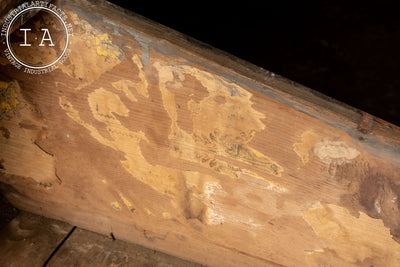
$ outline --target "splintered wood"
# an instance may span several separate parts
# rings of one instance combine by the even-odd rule
[[[101,1],[71,1],[60,1],[74,28],[69,57],[57,70],[45,75],[30,75],[16,69],[3,58],[0,75],[1,103],[0,139],[1,187],[10,202],[18,208],[62,220],[87,229],[153,248],[196,262],[212,266],[258,266],[273,265],[296,266],[398,266],[400,262],[400,150],[400,132],[398,127],[326,98],[321,98],[308,89],[291,83],[154,23]]]

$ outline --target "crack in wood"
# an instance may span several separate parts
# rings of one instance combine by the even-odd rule
[[[76,226],[74,226],[71,230],[65,237],[58,245],[53,251],[47,259],[43,265],[43,267],[46,267],[50,261],[54,256],[57,252],[63,245],[65,243],[75,230],[76,228]]]

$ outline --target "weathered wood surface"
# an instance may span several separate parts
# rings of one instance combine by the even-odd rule
[[[9,224],[0,231],[0,265],[6,267],[19,267],[23,266],[42,267],[43,265],[52,254],[55,249],[59,244],[72,229],[72,226],[64,222],[46,218],[25,212],[21,212],[17,217],[12,220]]]
[[[116,238],[137,243],[194,261],[214,266],[263,266],[267,265],[308,266],[328,265],[339,266],[398,266],[400,257],[400,213],[399,209],[400,179],[400,132],[398,127],[330,99],[301,86],[192,40],[169,29],[101,1],[61,1],[63,9],[74,25],[70,59],[58,70],[40,77],[22,73],[1,58],[0,84],[6,103],[2,110],[0,149],[2,190],[16,207],[66,221],[78,226],[108,235],[111,231]]]
[[[73,226],[67,223],[47,218],[23,211],[4,228],[0,232],[0,258],[1,266],[8,267],[39,266],[115,266],[175,266],[200,267],[201,265],[195,263],[182,260],[163,253],[118,240],[78,228],[73,230]]]
[[[200,267],[201,265],[194,263],[185,261],[160,252],[148,249],[143,247],[107,237],[85,230],[79,228],[73,229],[73,226],[66,223],[25,212],[21,212],[18,216],[11,221],[7,226],[0,231],[0,265],[4,267],[45,266],[51,267],[52,266],[175,266]]]
[[[202,265],[176,258],[166,254],[139,246],[118,240],[113,240],[109,237],[78,228],[77,228],[54,255],[47,264],[48,267],[67,266],[144,266],[152,266],[197,267],[201,267]]]

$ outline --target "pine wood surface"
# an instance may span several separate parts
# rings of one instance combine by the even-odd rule
[[[45,75],[30,75],[17,70],[1,57],[0,86],[8,107],[2,109],[0,127],[1,188],[11,203],[19,208],[68,222],[86,229],[142,245],[210,266],[361,266],[398,266],[400,257],[400,225],[399,196],[400,136],[398,127],[336,101],[141,17],[102,1],[58,1],[74,26],[70,58],[57,70]]]

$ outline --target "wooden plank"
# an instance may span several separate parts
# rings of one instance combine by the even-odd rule
[[[11,221],[0,233],[0,258],[1,266],[38,266],[42,267],[43,265],[58,245],[72,229],[74,227],[64,222],[46,218],[25,212],[21,212],[18,216]]]
[[[74,28],[69,59],[57,70],[45,75],[29,75],[17,70],[3,59],[0,80],[7,107],[2,109],[0,149],[2,191],[16,207],[67,221],[83,228],[108,235],[112,232],[116,238],[140,244],[194,261],[213,266],[318,265],[375,265],[396,266],[400,257],[400,221],[399,201],[400,131],[397,127],[209,47],[164,27],[102,1],[72,1],[59,1]]]
[[[66,223],[36,215],[23,211],[0,232],[0,254],[1,266],[38,266],[42,267],[46,262],[46,266],[181,266],[196,267],[201,265],[183,260],[157,251],[152,250],[136,245],[117,240],[85,230],[77,228],[68,236],[73,227]]]
[[[153,266],[200,267],[201,265],[179,259],[163,253],[145,248],[134,244],[130,244],[119,240],[113,240],[109,237],[107,237],[85,230],[77,228],[54,255],[46,266],[134,266]]]

